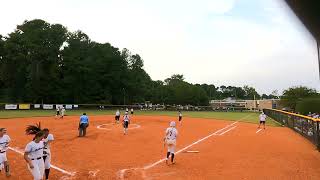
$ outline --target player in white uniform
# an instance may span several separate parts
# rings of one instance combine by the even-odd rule
[[[10,172],[9,165],[6,154],[7,149],[8,151],[9,144],[11,140],[9,136],[5,133],[7,133],[7,130],[4,128],[0,128],[0,172],[4,167],[6,174],[7,178],[8,177],[10,176]]]
[[[175,149],[176,145],[176,141],[178,134],[178,132],[176,128],[175,129],[176,124],[173,120],[171,123],[170,121],[170,127],[166,129],[166,131],[164,141],[167,146],[167,151],[166,162],[168,165],[168,161],[171,154],[171,161],[173,165],[175,163],[174,158]]]
[[[26,132],[27,135],[35,135],[34,139],[26,145],[24,156],[25,161],[26,160],[28,167],[29,171],[30,171],[34,178],[34,180],[43,180],[44,172],[45,168],[44,165],[43,154],[44,144],[42,140],[45,136],[44,132],[40,129],[40,122],[39,125],[35,126],[31,125],[27,127]]]
[[[53,140],[54,142],[54,138],[52,134],[49,134],[49,129],[45,128],[44,130],[43,128],[43,131],[45,135],[43,140],[44,146],[44,151],[43,149],[44,154],[43,155],[45,170],[45,174],[46,180],[48,180],[50,171],[51,163],[51,156],[50,145]]]
[[[126,113],[125,111],[125,114],[123,118],[123,123],[124,131],[124,135],[128,134],[127,133],[128,127],[130,123],[130,118],[127,111]]]
[[[120,117],[120,111],[118,109],[115,114],[115,122],[118,123],[119,123]]]
[[[259,116],[260,124],[259,122],[259,127],[257,128],[260,128],[260,125],[263,124],[265,130],[265,124],[267,116],[263,113],[265,112],[262,112]]]
[[[64,107],[61,108],[60,118],[62,118],[63,119],[65,114],[65,110],[66,111]]]

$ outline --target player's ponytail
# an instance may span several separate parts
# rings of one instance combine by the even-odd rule
[[[41,130],[41,126],[40,121],[38,124],[34,125],[28,125],[25,131],[26,133],[26,135],[34,135],[36,136],[32,139],[35,140],[35,138],[42,136],[43,136],[44,132]]]

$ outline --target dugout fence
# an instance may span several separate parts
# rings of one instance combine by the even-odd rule
[[[319,123],[320,119],[317,119],[302,115],[288,112],[274,109],[263,109],[264,113],[271,118],[283,125],[288,127],[306,138],[310,141],[316,146],[319,151],[320,149],[320,135],[319,128],[320,130]]]

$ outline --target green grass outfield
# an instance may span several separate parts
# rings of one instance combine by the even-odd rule
[[[183,111],[183,116],[186,117],[202,118],[211,119],[227,120],[234,121],[239,120],[242,122],[254,123],[257,124],[259,120],[258,117],[260,113],[250,112],[223,112],[201,111]],[[54,110],[0,110],[0,119],[16,118],[31,117],[35,117],[54,116],[56,111]],[[112,110],[67,110],[65,115],[76,115],[80,116],[84,111],[89,115],[114,115],[116,111]],[[167,116],[171,116],[177,119],[178,113],[177,111],[135,111],[134,113],[138,115]],[[281,126],[276,122],[268,117],[266,125],[271,126]]]

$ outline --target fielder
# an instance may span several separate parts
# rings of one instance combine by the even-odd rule
[[[263,113],[265,112],[262,112],[259,116],[260,121],[258,129],[259,127],[260,129],[260,126],[262,123],[265,130],[265,124],[267,116]]]
[[[8,151],[9,144],[11,140],[9,136],[5,133],[7,133],[7,130],[4,128],[0,128],[0,171],[4,168],[5,168],[5,172],[7,177],[11,176],[10,175],[10,172],[9,165],[6,154],[7,149]]]
[[[175,129],[176,124],[173,120],[171,123],[170,121],[170,127],[166,129],[166,131],[164,141],[167,146],[167,151],[166,162],[168,165],[168,161],[171,154],[171,163],[175,165],[174,156],[176,144],[176,140],[178,135],[178,132],[176,128]]]
[[[131,109],[131,115],[135,114],[134,113],[134,109],[132,107]]]
[[[45,173],[46,180],[48,180],[50,171],[51,163],[51,156],[50,145],[53,140],[54,142],[54,138],[52,134],[49,134],[49,129],[45,128],[44,130],[43,128],[44,135],[43,144],[44,142],[43,157],[44,161]]]
[[[43,148],[44,150],[44,144],[42,140],[43,139],[45,135],[43,131],[42,131],[40,127],[40,123],[36,126],[31,125],[27,127],[26,132],[27,135],[35,135],[35,136],[32,141],[27,144],[25,149],[24,158],[27,163],[28,168],[34,178],[34,180],[43,180],[44,171],[45,171],[43,156],[44,153]]]
[[[87,136],[86,135],[86,130],[89,125],[89,119],[87,115],[85,114],[87,113],[83,113],[83,114],[80,118],[79,126],[78,131],[79,129],[79,137]]]
[[[180,126],[182,123],[182,114],[180,110],[179,112],[179,120]]]
[[[56,118],[60,116],[60,108],[59,106],[56,110]]]
[[[125,111],[125,114],[123,118],[123,123],[124,131],[124,135],[128,134],[127,133],[128,127],[130,123],[130,118],[127,111],[126,113]]]
[[[65,114],[65,110],[66,111],[64,107],[62,107],[60,111],[60,118],[64,119],[63,118]]]
[[[115,114],[115,123],[118,124],[120,120],[120,112],[118,109]]]

